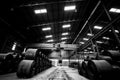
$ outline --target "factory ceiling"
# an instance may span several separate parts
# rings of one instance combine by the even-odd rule
[[[87,41],[96,34],[113,20],[119,15],[120,11],[120,1],[118,0],[2,0],[4,1],[0,1],[0,18],[1,22],[6,23],[4,24],[8,26],[1,26],[1,28],[3,28],[13,31],[14,35],[19,35],[24,40],[29,43],[66,43],[71,44],[75,43],[83,45]]]

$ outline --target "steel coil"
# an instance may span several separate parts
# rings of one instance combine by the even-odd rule
[[[87,69],[88,61],[83,61],[82,63],[82,67],[81,72],[83,76],[87,77],[88,73],[87,75]]]
[[[35,76],[35,69],[36,69],[35,65],[36,65],[34,61],[35,60],[22,60],[19,65],[17,71],[17,73],[16,73],[19,78],[28,78],[33,76],[34,74]]]
[[[115,50],[108,50],[110,57],[114,60],[118,60],[116,61],[120,60],[120,52]]]
[[[28,60],[35,60],[36,62],[37,58],[38,56],[39,58],[39,49],[27,49],[27,51],[25,53],[25,59]]]
[[[82,73],[81,71],[83,70],[81,70],[82,68],[82,61],[79,61],[78,64],[78,70],[79,74],[83,74]]]
[[[108,80],[106,79],[110,77],[109,76],[112,70],[112,68],[111,63],[110,65],[107,61],[103,60],[91,60],[89,61],[88,62],[88,70],[89,78],[92,80]]]

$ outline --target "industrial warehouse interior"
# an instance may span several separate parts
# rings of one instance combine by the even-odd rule
[[[0,80],[120,80],[120,75],[119,77],[120,71],[120,0],[1,0],[0,3]]]

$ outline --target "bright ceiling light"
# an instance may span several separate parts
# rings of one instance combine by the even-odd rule
[[[109,30],[110,33],[112,30]]]
[[[109,12],[120,13],[120,9],[115,8],[111,8],[109,11]]]
[[[88,51],[86,48],[84,51]]]
[[[61,27],[63,28],[68,28],[72,25],[68,24],[66,24]]]
[[[69,11],[77,9],[76,8],[76,6],[74,5],[69,5],[71,6],[66,6],[64,7],[64,11]]]
[[[117,8],[116,13],[120,13],[120,9],[118,9]]]
[[[91,47],[86,48],[89,49],[91,49]]]
[[[45,36],[45,38],[49,38],[54,37],[52,35],[49,35]]]
[[[96,43],[102,44],[104,42],[100,41],[96,41]]]
[[[107,37],[103,37],[103,39],[109,40],[111,38]]]
[[[45,27],[47,28],[42,28],[42,31],[47,31],[52,29],[49,27]]]
[[[99,29],[99,30],[103,28],[100,26],[94,26],[94,29]]]
[[[16,42],[15,42],[12,47],[13,52],[16,48],[17,44]]]
[[[52,39],[50,40],[46,41],[48,42],[53,42],[55,40]]]
[[[70,34],[67,32],[64,33],[62,33],[63,36],[66,35]]]
[[[80,44],[84,44],[84,42],[79,42]]]
[[[47,13],[47,9],[36,9],[38,10],[34,10],[35,14],[38,14]]]
[[[93,36],[93,34],[89,33],[86,34],[89,36]]]
[[[119,31],[117,30],[115,30],[115,33],[119,33]]]
[[[61,42],[61,43],[65,44],[67,42],[65,41]]]
[[[90,39],[86,38],[83,38],[83,40],[88,41]]]
[[[113,12],[117,11],[116,10],[116,8],[112,8],[108,11]]]
[[[60,39],[63,40],[67,39],[67,37],[63,37],[63,38]]]

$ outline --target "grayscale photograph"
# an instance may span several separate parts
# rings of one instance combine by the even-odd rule
[[[120,80],[120,0],[1,0],[0,3],[0,80]]]

